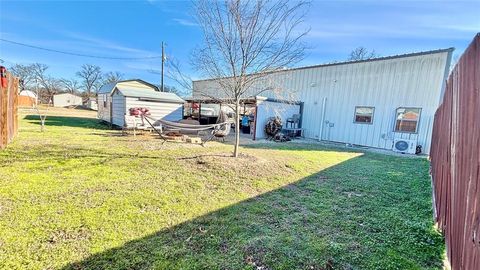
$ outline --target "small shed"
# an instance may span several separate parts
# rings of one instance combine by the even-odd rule
[[[85,100],[87,101],[84,102],[84,106],[89,109],[97,111],[98,110],[98,106],[97,99],[96,97],[91,97]]]
[[[112,93],[118,88],[136,90],[152,92],[159,92],[158,87],[143,80],[139,79],[131,79],[112,83],[106,84],[101,87],[97,93],[97,106],[98,108],[97,113],[97,117],[102,120],[108,123],[113,123],[112,106]]]
[[[18,106],[23,107],[33,107],[37,102],[37,96],[35,92],[28,90],[23,90],[19,93],[18,100]]]
[[[82,97],[69,93],[61,93],[63,94],[58,94],[53,96],[53,106],[56,107],[81,106],[83,103]]]
[[[183,105],[185,101],[174,93],[154,91],[147,91],[140,89],[132,89],[120,86],[117,86],[111,95],[112,101],[112,124],[118,126],[126,126],[125,119],[125,115],[129,115],[129,109],[132,108],[141,107],[148,108],[151,114],[151,117],[155,119],[161,119],[171,121],[177,121],[182,119],[183,115]]]

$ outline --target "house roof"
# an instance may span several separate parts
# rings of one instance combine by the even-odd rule
[[[117,84],[120,83],[125,82],[129,82],[136,81],[143,84],[147,85],[151,87],[156,91],[159,91],[158,87],[152,84],[140,79],[132,79],[130,80],[124,80],[112,83],[109,83],[104,85],[99,89],[97,93],[100,94],[107,94],[112,92]]]
[[[24,90],[20,91],[19,95],[22,96],[26,96],[34,98],[37,98],[37,94],[35,92],[28,90]]]
[[[116,87],[115,89],[119,91],[123,96],[140,98],[148,100],[159,101],[174,103],[184,103],[185,101],[177,95],[174,93],[165,92],[151,91],[147,91],[122,87]]]
[[[79,96],[74,94],[68,93],[61,93],[59,94],[55,94],[54,96],[71,95],[69,96],[81,97]]]
[[[445,53],[446,52],[450,53],[454,51],[455,47],[449,47],[451,48],[440,49],[410,53],[394,55],[389,56],[372,58],[368,59],[360,60],[353,60],[321,64],[315,65],[304,66],[291,68],[287,68],[279,70],[268,71],[264,73],[270,73],[299,70],[314,68],[331,66],[351,64],[369,62],[394,59],[409,57],[441,53]],[[209,81],[217,80],[221,78],[211,78],[207,79],[194,80],[194,82]]]

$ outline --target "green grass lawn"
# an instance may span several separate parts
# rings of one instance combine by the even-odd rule
[[[29,116],[21,120],[19,137],[5,150],[0,152],[0,269],[9,269],[441,269],[444,249],[442,236],[433,229],[431,194],[427,160],[423,158],[407,158],[306,144],[260,144],[241,148],[243,155],[238,159],[227,157],[232,146],[211,142],[204,148],[196,145],[167,143],[161,146],[161,141],[151,136],[118,136],[119,132],[107,129],[95,119],[56,116],[47,118],[47,131],[41,134],[37,117]]]

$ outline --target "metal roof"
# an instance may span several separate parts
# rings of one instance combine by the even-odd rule
[[[105,94],[110,93],[114,90],[115,86],[119,83],[125,82],[129,82],[136,81],[149,86],[153,88],[156,91],[160,91],[158,87],[156,85],[152,84],[140,79],[131,79],[129,80],[124,80],[112,83],[109,83],[102,86],[97,93],[100,94]]]
[[[133,97],[151,100],[156,101],[160,101],[174,103],[184,103],[185,101],[177,95],[174,93],[165,92],[151,91],[147,91],[143,90],[120,87],[118,87],[114,88],[119,91],[123,96],[129,97]]]
[[[252,96],[250,97],[240,98],[240,103],[243,104],[256,104],[258,100],[259,101],[265,101],[290,104],[300,105],[303,102],[297,101],[291,101],[285,100],[266,97],[260,96]],[[193,102],[209,104],[233,104],[234,100],[233,99],[225,98],[215,98],[205,97],[199,96],[201,97],[188,97],[184,99],[188,102]]]
[[[281,69],[279,70],[267,71],[264,73],[271,73],[297,70],[314,68],[331,66],[340,65],[352,64],[368,62],[387,60],[394,59],[424,55],[433,54],[439,53],[450,52],[454,51],[454,46],[449,48],[441,49],[426,51],[410,53],[394,55],[381,57],[372,58],[363,60],[352,60],[337,62],[327,63],[315,65],[305,66],[290,68]],[[194,80],[194,82],[208,81],[220,79],[221,78],[211,78],[207,79]],[[224,77],[227,78],[229,77]]]
[[[70,93],[60,93],[58,94],[53,95],[56,96],[69,95],[72,96],[79,97],[81,96]]]
[[[117,83],[109,83],[104,85],[99,89],[97,93],[99,94],[103,94],[110,93],[114,88],[116,84]]]

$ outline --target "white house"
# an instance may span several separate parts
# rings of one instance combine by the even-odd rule
[[[260,94],[273,99],[283,93],[303,103],[301,111],[301,125],[307,138],[379,148],[414,152],[417,145],[421,145],[424,152],[429,152],[432,133],[433,117],[442,97],[445,80],[448,74],[453,48],[444,49],[364,60],[319,65],[288,69],[270,73],[261,81],[252,86],[246,96],[256,96],[259,89],[283,89],[277,92],[268,90]],[[205,96],[223,97],[217,79],[193,81],[193,97],[199,98]]]
[[[53,96],[53,106],[56,107],[78,106],[83,104],[82,99],[82,97],[69,93],[61,93],[63,94],[58,94]]]
[[[89,109],[94,110],[98,110],[98,106],[97,99],[98,98],[92,97],[89,98],[84,101],[84,106]]]
[[[173,93],[162,92],[155,86],[142,80],[127,80],[103,86],[98,93],[98,118],[117,126],[125,126],[125,115],[129,115],[129,108],[144,107],[149,109],[152,118],[173,121],[181,120],[183,117],[183,108],[184,100]]]

